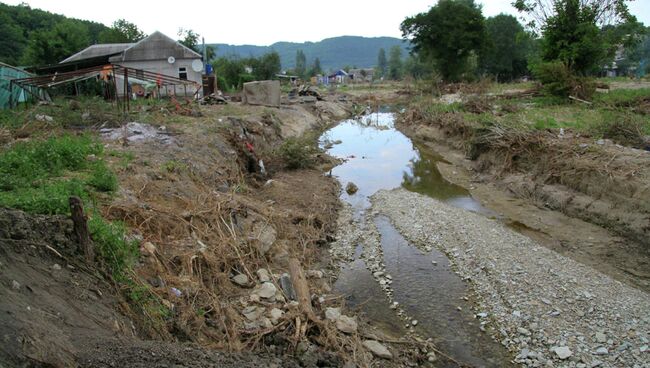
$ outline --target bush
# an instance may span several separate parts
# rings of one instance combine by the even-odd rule
[[[109,222],[98,216],[92,216],[88,222],[88,227],[92,238],[99,256],[106,262],[114,278],[119,279],[123,278],[125,273],[135,261],[139,255],[139,251],[136,241],[130,241],[126,240],[126,228],[122,222]]]
[[[94,166],[92,170],[91,175],[87,183],[95,188],[99,191],[106,192],[112,192],[118,189],[118,182],[117,177],[107,166],[105,162],[99,160]]]
[[[595,92],[595,84],[589,78],[576,76],[565,63],[557,61],[552,62],[547,62],[536,65],[533,69],[534,76],[539,80],[542,85],[543,90],[547,95],[565,98],[572,96],[583,99],[590,99]]]
[[[311,155],[313,152],[312,146],[303,140],[295,138],[288,138],[279,148],[279,155],[285,163],[286,167],[290,169],[299,169],[312,167],[314,163]]]

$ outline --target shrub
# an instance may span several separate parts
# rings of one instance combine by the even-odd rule
[[[107,166],[105,162],[99,161],[94,165],[92,170],[91,175],[87,183],[95,188],[100,191],[105,192],[111,192],[117,190],[118,186],[118,182],[117,177]]]
[[[285,163],[286,167],[290,169],[298,169],[313,167],[313,161],[311,155],[313,151],[312,146],[303,140],[295,138],[288,138],[279,148],[279,155]]]
[[[543,91],[548,95],[558,97],[567,98],[571,96],[577,97],[583,99],[588,99],[592,97],[595,91],[595,85],[589,78],[576,76],[566,64],[558,61],[541,63],[533,67],[533,73],[542,85]]]
[[[128,241],[126,238],[126,228],[124,224],[120,222],[109,222],[104,220],[101,216],[97,215],[91,217],[88,223],[89,230],[99,256],[102,259],[106,262],[113,276],[118,279],[124,277],[126,272],[136,260],[139,255],[139,250],[135,241]]]

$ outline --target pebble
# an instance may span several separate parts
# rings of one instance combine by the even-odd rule
[[[552,351],[557,355],[559,359],[563,360],[568,358],[573,355],[573,352],[566,346],[562,346],[560,347],[556,347],[552,348]]]
[[[607,337],[604,333],[600,332],[596,332],[595,336],[595,340],[599,343],[606,343],[607,341]]]
[[[236,284],[240,286],[246,286],[248,283],[248,276],[244,274],[238,274],[232,278],[232,281]]]
[[[257,290],[253,292],[258,295],[262,298],[268,299],[274,297],[277,291],[276,287],[273,283],[269,282],[264,282]]]
[[[416,326],[418,324],[418,320],[412,320],[411,323],[412,326]]]
[[[268,270],[267,270],[263,268],[257,270],[256,273],[260,282],[262,282],[262,283],[270,281],[270,276]]]
[[[15,290],[19,290],[21,286],[21,284],[15,280],[12,280],[12,288]]]
[[[328,320],[332,321],[336,321],[341,315],[341,313],[340,308],[336,308],[328,307],[325,311],[325,318]]]
[[[605,347],[600,347],[596,349],[595,354],[598,355],[607,355],[609,352],[607,348]]]
[[[55,263],[52,267],[53,270],[61,270],[61,266],[59,264]]]
[[[381,358],[388,359],[392,359],[393,355],[392,354],[385,346],[378,342],[374,340],[366,340],[363,342],[363,346],[367,348],[372,354]]]
[[[349,334],[355,333],[357,330],[358,326],[355,318],[346,316],[345,315],[341,315],[336,321],[336,327],[342,332]]]

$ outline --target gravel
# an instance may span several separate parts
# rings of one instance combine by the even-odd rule
[[[647,349],[650,327],[650,297],[647,293],[625,285],[589,267],[562,256],[507,228],[498,222],[427,197],[401,189],[381,191],[372,197],[373,207],[365,217],[381,214],[388,216],[401,234],[413,244],[424,250],[429,250],[435,247],[447,254],[459,275],[469,283],[477,298],[476,312],[495,326],[493,337],[509,349],[516,357],[515,361],[525,366],[585,367],[650,367],[650,355]],[[366,232],[374,233],[371,229],[361,230],[347,212],[339,224],[351,231],[332,252],[339,260],[350,259],[352,246]],[[384,280],[385,290],[390,294],[390,279],[376,273],[378,281]],[[369,254],[364,248],[364,255],[368,260],[379,254]],[[379,267],[372,272],[385,272]]]

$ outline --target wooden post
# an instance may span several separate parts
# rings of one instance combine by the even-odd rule
[[[87,224],[87,219],[84,213],[82,200],[78,197],[72,195],[69,199],[69,203],[71,212],[71,216],[73,221],[75,234],[86,259],[86,261],[90,263],[94,261],[95,255]]]
[[[300,263],[297,258],[289,258],[289,270],[290,276],[301,310],[311,319],[315,318],[311,303],[311,298],[308,284]]]
[[[13,107],[14,100],[13,102],[13,85],[14,85],[12,80],[10,81],[9,90],[9,108],[12,109],[13,109],[14,105]]]

